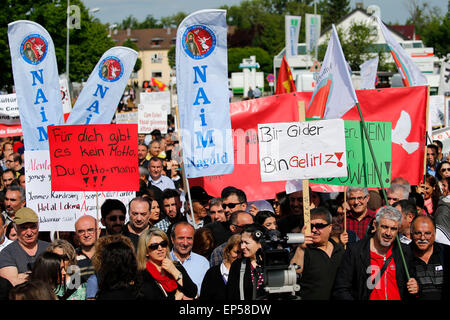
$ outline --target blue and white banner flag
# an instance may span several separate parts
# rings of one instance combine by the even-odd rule
[[[297,56],[298,54],[298,42],[301,20],[301,16],[297,16],[285,15],[285,36],[286,56],[287,58]]]
[[[376,57],[367,61],[360,65],[361,84],[360,89],[375,89],[375,83],[377,79],[377,70],[378,66],[379,58],[377,55]]]
[[[124,91],[136,62],[138,53],[133,49],[118,46],[110,49],[105,52],[91,73],[76,102],[67,120],[66,124],[70,125],[87,124],[110,124]]]
[[[54,44],[48,32],[40,25],[31,21],[20,20],[8,24],[8,37],[11,56],[14,81],[19,109],[20,120],[22,127],[25,150],[49,150],[47,126],[64,124],[58,71]]]
[[[228,174],[232,173],[234,166],[233,136],[231,126],[229,103],[227,61],[227,35],[226,10],[200,10],[190,15],[183,20],[177,29],[176,54],[176,63],[180,125],[180,130],[185,171],[188,178]]]
[[[307,52],[312,52],[316,49],[320,35],[321,27],[321,15],[307,14],[306,12],[305,17],[305,28],[306,32],[305,37],[306,48]]]

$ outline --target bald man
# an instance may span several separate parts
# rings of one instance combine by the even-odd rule
[[[92,265],[91,259],[95,252],[95,244],[98,238],[100,231],[98,224],[95,218],[88,215],[84,215],[78,219],[75,223],[75,232],[78,239],[80,243],[80,247],[76,248],[77,256],[77,264],[80,269],[81,275],[81,284],[87,281],[88,278],[94,273],[94,269]]]

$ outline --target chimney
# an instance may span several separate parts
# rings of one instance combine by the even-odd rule
[[[355,3],[356,9],[360,9],[363,10],[364,9],[363,2],[357,2]]]
[[[170,35],[171,33],[171,29],[169,26],[167,29],[167,34]]]
[[[127,28],[126,32],[127,30],[127,37],[130,37],[131,35],[131,28]]]

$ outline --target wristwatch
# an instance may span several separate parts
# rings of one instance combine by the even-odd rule
[[[182,280],[182,274],[181,271],[176,279],[177,283],[181,278]]]

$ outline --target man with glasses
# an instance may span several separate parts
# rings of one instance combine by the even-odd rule
[[[369,193],[367,188],[357,187],[351,187],[351,186],[347,188],[347,203],[349,207],[347,214],[347,230],[351,230],[356,233],[359,239],[361,239],[365,236],[368,226],[372,221],[375,216],[375,212],[369,209],[368,209],[367,205],[369,200]]]
[[[412,260],[411,266],[418,282],[420,289],[418,300],[450,300],[450,246],[435,242],[436,230],[433,219],[429,216],[421,216],[416,217],[411,224],[411,235],[413,240],[410,245],[414,256]]]
[[[305,235],[305,242],[297,247],[290,264],[294,263],[301,267],[296,271],[302,275],[299,282],[301,290],[299,294],[303,300],[329,300],[331,296],[333,286],[337,271],[344,253],[344,249],[342,245],[336,242],[330,237],[332,229],[332,217],[330,212],[324,207],[319,207],[311,210],[310,214],[311,224],[311,235]],[[304,226],[302,232],[306,231]]]
[[[391,184],[391,187],[386,190],[387,200],[388,198],[388,205],[392,207],[394,203],[399,201],[402,200],[407,200],[409,197],[409,192],[408,187],[402,184]]]
[[[101,222],[103,226],[105,226],[106,231],[106,235],[122,234],[125,223],[126,215],[126,208],[124,204],[120,200],[114,199],[106,199],[101,207]]]
[[[99,227],[95,218],[89,215],[82,215],[75,223],[75,232],[76,236],[79,241],[80,245],[76,250],[77,258],[77,264],[80,269],[81,280],[80,284],[87,282],[88,278],[95,273],[94,266],[93,268],[91,260],[95,252],[95,244],[97,240],[100,231]]]
[[[17,241],[15,241],[9,245],[0,252],[0,277],[6,278],[14,286],[26,282],[36,259],[41,253],[46,251],[50,243],[42,240],[38,240],[39,224],[39,219],[37,215],[32,209],[24,207],[17,211],[13,221],[17,234]]]
[[[240,233],[246,225],[254,224],[254,217],[249,213],[245,211],[236,211],[231,214],[229,222],[229,228],[230,234],[228,238],[232,236],[231,235]],[[212,267],[216,265],[220,265],[223,260],[223,253],[227,243],[228,239],[220,245],[215,248],[211,254],[210,261],[210,266]]]
[[[412,257],[408,246],[400,243],[401,249],[396,239],[401,222],[402,216],[400,211],[390,206],[385,206],[378,210],[376,216],[376,229],[374,234],[364,238],[355,243],[348,244],[337,273],[333,291],[333,298],[340,300],[403,300],[412,299],[420,291],[411,269],[407,270],[411,277],[407,277],[400,250],[402,250],[405,261],[409,262]]]

